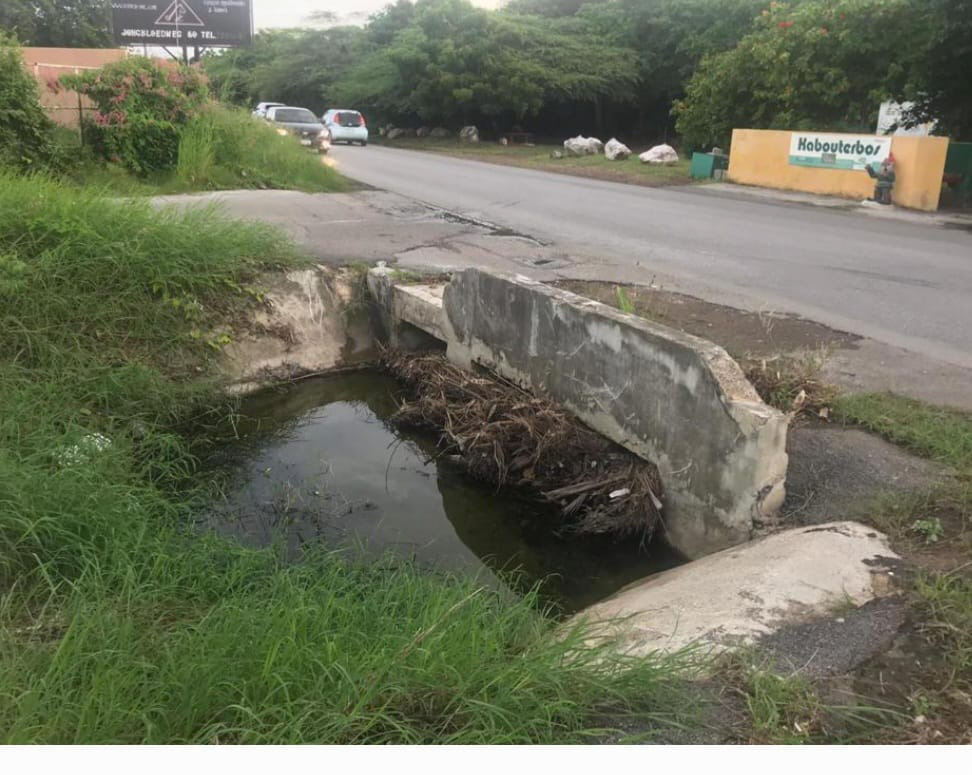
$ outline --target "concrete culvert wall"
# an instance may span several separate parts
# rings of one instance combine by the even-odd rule
[[[677,550],[693,558],[748,540],[756,526],[775,515],[784,498],[787,417],[762,402],[737,365],[723,349],[709,342],[528,279],[470,269],[454,275],[444,291],[441,310],[435,316],[436,294],[400,291],[386,270],[374,270],[370,280],[390,317],[412,322],[446,340],[449,358],[463,367],[478,363],[522,385],[546,392],[595,430],[658,466],[665,490],[663,517],[667,538]]]
[[[248,392],[265,385],[331,369],[370,354],[374,334],[366,313],[354,316],[345,313],[353,299],[356,278],[350,272],[320,266],[261,277],[257,285],[265,290],[263,308],[239,331],[234,332],[234,339],[224,350],[223,370],[233,383],[237,392]]]

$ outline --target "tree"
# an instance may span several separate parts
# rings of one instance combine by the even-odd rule
[[[630,50],[629,66],[633,69],[637,80],[635,105],[637,110],[636,122],[641,132],[647,134],[664,134],[671,124],[670,110],[673,101],[683,96],[686,83],[704,56],[731,48],[751,29],[753,21],[768,0],[618,0],[610,3],[585,5],[578,14],[602,40]]]
[[[706,57],[688,82],[685,98],[676,104],[677,128],[688,146],[726,145],[734,127],[860,131],[873,132],[880,102],[897,93],[913,93],[916,77],[933,25],[912,0],[807,0],[791,4],[773,2],[757,19],[753,30],[729,51]]]
[[[929,37],[926,55],[921,65],[921,82],[916,101],[916,107],[909,119],[914,123],[935,120],[938,124],[938,131],[952,135],[956,139],[972,141],[972,0],[914,0],[923,8],[923,13],[934,19],[933,32]],[[899,97],[906,99],[912,95],[902,92]]]
[[[410,0],[398,0],[393,4],[389,4],[382,10],[371,16],[367,28],[367,35],[370,42],[376,46],[382,46],[390,44],[399,32],[408,27],[412,22],[414,11],[414,6]]]
[[[550,17],[562,17],[574,15],[584,6],[597,3],[604,3],[608,0],[511,0],[504,9],[512,13]]]
[[[305,107],[319,114],[334,103],[334,86],[361,58],[367,44],[365,32],[356,27],[334,27],[321,30],[270,30],[256,34],[251,48],[237,49],[204,57],[204,66],[214,93],[223,100],[243,105],[251,105],[259,101],[272,100]]]
[[[112,47],[110,3],[106,0],[4,0],[0,6],[0,27],[16,36],[24,45],[58,47]]]
[[[568,101],[590,102],[599,96],[630,97],[633,80],[628,65],[629,53],[598,41],[581,22],[570,18],[546,19],[515,14],[489,13],[463,0],[420,0],[412,6],[410,23],[397,31],[389,44],[373,50],[338,86],[347,103],[375,109],[382,115],[395,119],[413,116],[423,121],[456,125],[481,119],[491,124],[516,123],[536,114],[546,103]]]

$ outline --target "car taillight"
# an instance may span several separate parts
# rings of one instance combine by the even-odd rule
[[[363,114],[359,114],[359,126],[363,127],[366,125],[365,118]]]

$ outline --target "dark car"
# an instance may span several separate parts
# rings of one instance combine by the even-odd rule
[[[330,147],[331,138],[328,131],[312,112],[304,108],[288,106],[277,106],[266,109],[266,120],[277,126],[280,133],[295,135],[302,145],[315,148],[321,153],[327,153]]]

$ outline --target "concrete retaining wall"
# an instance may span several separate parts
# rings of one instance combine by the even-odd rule
[[[775,513],[782,502],[787,461],[785,449],[787,417],[762,403],[736,363],[717,345],[575,295],[525,279],[469,269],[454,275],[444,292],[439,326],[451,359],[463,365],[481,364],[521,384],[546,393],[570,409],[588,425],[628,449],[658,465],[665,488],[664,521],[669,542],[690,557],[697,557],[750,539],[755,522]],[[374,269],[371,285],[390,310],[414,325],[428,320],[430,312],[411,309],[421,300],[390,291],[387,271]]]

